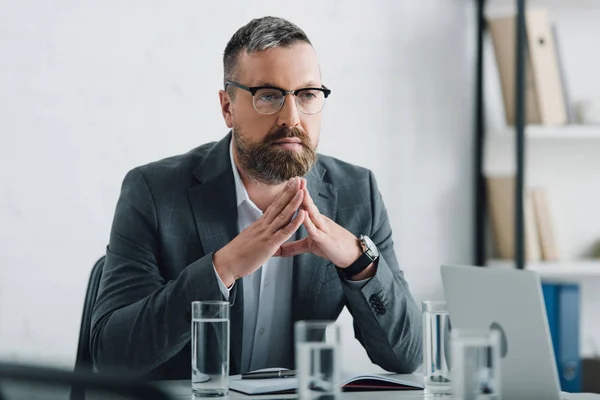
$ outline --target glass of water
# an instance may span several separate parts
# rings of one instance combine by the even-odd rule
[[[500,335],[498,331],[455,331],[451,333],[453,366],[452,370],[453,392],[453,398],[463,400],[497,400],[501,398],[500,389]]]
[[[192,316],[191,323],[192,381],[192,398],[197,399],[201,398],[226,396],[228,392],[229,362],[229,338],[230,334],[229,319],[229,303],[225,301],[194,301],[191,306],[191,312]]]
[[[339,360],[340,354],[339,348],[340,344],[340,326],[333,321],[298,321],[295,325],[295,341],[296,365],[298,380],[298,399],[332,399],[340,397],[341,389]]]
[[[452,383],[450,373],[450,355],[451,349],[450,326],[449,313],[445,301],[423,301],[422,306],[423,330],[423,353],[424,393],[428,396],[450,396],[452,392]]]

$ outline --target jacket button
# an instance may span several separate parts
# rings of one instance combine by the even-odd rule
[[[384,315],[387,311],[381,299],[378,295],[374,294],[369,297],[369,300],[371,304],[371,305],[376,313],[380,315]]]

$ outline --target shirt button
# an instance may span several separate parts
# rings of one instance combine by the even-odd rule
[[[265,331],[264,327],[263,329],[262,327],[259,332],[260,335],[263,335]]]
[[[270,282],[268,279],[265,279],[265,286],[269,286]]]

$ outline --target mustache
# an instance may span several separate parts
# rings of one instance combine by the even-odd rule
[[[310,141],[306,134],[299,129],[294,127],[292,128],[285,127],[278,129],[267,136],[264,140],[264,145],[270,145],[280,140],[288,138],[296,138],[300,139],[301,143],[306,147],[312,148]]]

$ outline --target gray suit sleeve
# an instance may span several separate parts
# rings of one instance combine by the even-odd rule
[[[393,245],[392,232],[385,207],[374,177],[370,173],[370,184],[373,221],[370,237],[378,247],[380,254],[375,275],[360,288],[347,282],[342,279],[342,285],[349,310],[353,317],[355,336],[366,350],[372,362],[389,371],[399,373],[412,373],[422,362],[422,321],[420,311],[399,268]],[[385,309],[384,313],[378,312],[371,299],[377,296]]]
[[[160,270],[160,245],[158,235],[158,221],[150,189],[140,170],[131,170],[125,178],[115,213],[100,286],[92,317],[91,352],[95,368],[100,371],[107,370],[122,370],[137,374],[144,375],[177,354],[190,340],[189,310],[192,300],[223,300],[212,263],[212,253],[206,255],[186,267],[175,280],[166,281]]]

